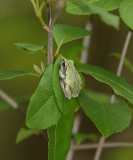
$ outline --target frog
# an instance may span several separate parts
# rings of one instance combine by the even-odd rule
[[[82,87],[82,81],[80,76],[78,72],[75,67],[74,62],[73,60],[69,60],[63,57],[61,61],[60,67],[61,67],[59,71],[60,83],[65,96],[67,98],[70,100],[72,98],[78,97],[79,94]]]

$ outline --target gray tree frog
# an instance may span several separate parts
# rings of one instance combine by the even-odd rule
[[[69,99],[71,99],[73,97],[78,97],[80,91],[82,87],[82,82],[81,78],[76,69],[74,65],[74,62],[72,60],[68,60],[65,58],[63,58],[61,62],[61,69],[59,71],[59,75],[61,79],[60,81],[61,85],[63,91],[65,96]]]

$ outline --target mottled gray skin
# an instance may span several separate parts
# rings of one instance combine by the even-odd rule
[[[80,91],[82,87],[82,82],[81,78],[76,69],[74,65],[74,62],[72,60],[68,60],[65,58],[63,58],[61,62],[61,69],[59,71],[59,75],[61,79],[60,82],[65,96],[69,99],[71,99],[73,97],[78,97]]]

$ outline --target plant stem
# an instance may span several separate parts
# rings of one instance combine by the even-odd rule
[[[124,59],[126,56],[127,51],[129,44],[132,34],[132,32],[133,31],[129,30],[126,38],[124,46],[122,51],[121,58],[119,62],[119,63],[116,75],[119,76],[121,75],[123,67],[124,61]],[[94,159],[95,160],[99,160],[101,155],[105,140],[106,139],[102,136],[100,140],[95,154]],[[110,102],[110,103],[114,103],[115,99],[115,97],[116,97],[114,93],[111,95]]]
[[[108,142],[103,144],[103,148],[108,148],[123,147],[133,147],[133,142]],[[71,150],[76,150],[74,151],[80,150],[84,150],[95,149],[100,145],[97,143],[95,144],[88,144],[74,145],[71,146]]]
[[[51,10],[50,3],[47,3],[47,9],[48,13],[49,25],[48,40],[47,51],[47,66],[53,62],[53,53],[52,55],[53,51],[53,27],[57,19],[60,14],[61,11],[64,6],[65,1],[63,0],[62,0],[58,2],[57,5],[57,7],[58,5],[57,10],[52,20],[51,14]]]
[[[53,45],[53,26],[51,22],[52,20],[51,15],[51,11],[50,2],[48,3],[47,4],[48,17],[49,21],[49,31],[51,32],[48,32],[48,38],[47,53],[47,66],[52,63],[53,59],[52,59]]]

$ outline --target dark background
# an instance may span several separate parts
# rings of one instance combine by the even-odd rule
[[[36,18],[34,14],[32,6],[29,0],[0,0],[0,70],[20,70],[33,71],[33,64],[40,65],[40,61],[46,62],[46,57],[41,53],[37,53],[32,55],[28,54],[23,50],[19,49],[13,45],[17,42],[23,42],[37,44],[42,45],[47,44],[47,33],[42,29],[40,24]],[[16,135],[24,121],[23,115],[22,115],[11,109],[6,111],[0,112],[0,160],[37,160],[35,159],[43,160],[47,159],[47,141],[43,137],[39,136],[34,136],[16,145],[15,143]],[[103,23],[98,16],[94,16],[94,23],[91,42],[91,46],[89,52],[89,56],[88,63],[102,67],[115,73],[118,65],[118,61],[116,58],[109,56],[110,53],[115,52],[121,53],[124,43],[128,29],[122,21],[121,23],[119,31],[117,31],[111,27],[108,26]],[[32,95],[38,85],[39,79],[35,77],[25,76],[26,77],[16,78],[12,80],[4,81],[0,81],[0,88],[6,92],[12,97],[27,95]],[[113,149],[104,149],[101,159],[110,160],[133,160],[133,148],[117,148]],[[66,14],[64,10],[61,14],[57,22],[60,23],[78,26],[84,28],[89,18],[88,16],[75,16]],[[112,135],[107,141],[133,141],[133,128],[131,123],[130,127],[121,133]],[[111,88],[94,80],[93,78],[87,77],[86,79],[87,87],[96,91],[100,91],[111,94]],[[82,121],[80,131],[86,133],[93,131],[97,131],[95,127],[85,115],[81,111],[82,115]],[[94,154],[94,149],[89,151],[76,152],[75,160],[91,160]],[[133,75],[128,69],[124,67],[122,75],[129,83],[133,85]],[[128,49],[127,57],[133,64],[133,36]],[[44,16],[47,22],[47,13],[44,13]],[[82,43],[82,39],[77,42]],[[26,110],[27,103],[24,109]],[[114,13],[118,14],[116,10]]]

